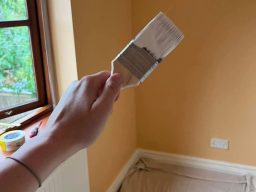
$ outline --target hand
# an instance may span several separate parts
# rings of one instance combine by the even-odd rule
[[[99,72],[99,73],[87,76],[78,81],[73,82],[63,96],[50,117],[46,129],[48,136],[53,137],[55,141],[60,141],[60,143],[65,144],[73,149],[78,150],[86,147],[94,142],[99,135],[108,117],[112,110],[113,104],[118,97],[122,82],[120,74],[115,74],[111,76],[109,72]]]
[[[72,155],[81,149],[86,147],[95,141],[102,129],[112,109],[114,101],[118,97],[121,85],[121,78],[119,74],[115,74],[111,76],[109,72],[101,72],[96,74],[84,77],[79,81],[73,82],[62,98],[50,117],[45,131],[33,138],[29,140],[18,150],[12,155],[12,157],[22,162],[36,173],[40,180],[44,181],[55,168]],[[34,176],[25,168],[18,163],[10,159],[5,159],[0,164],[0,191],[34,191],[38,188],[38,183]],[[16,181],[15,186],[12,182]],[[22,185],[17,184],[21,182]],[[19,178],[18,180],[14,178]]]

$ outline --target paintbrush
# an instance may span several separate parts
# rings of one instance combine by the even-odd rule
[[[122,88],[137,86],[144,81],[167,55],[175,49],[177,45],[181,42],[184,37],[183,33],[177,27],[164,13],[160,12],[157,16],[150,21],[138,34],[118,55],[112,62],[112,73],[120,73],[123,79],[123,83]]]

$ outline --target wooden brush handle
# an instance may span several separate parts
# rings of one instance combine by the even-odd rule
[[[139,79],[138,79],[128,70],[120,63],[116,60],[115,59],[112,63],[112,68],[111,72],[112,74],[117,73],[121,74],[123,80],[122,89],[130,87],[134,87],[139,85],[140,83]]]

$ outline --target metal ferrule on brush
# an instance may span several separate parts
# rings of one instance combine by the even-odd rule
[[[146,48],[142,48],[138,46],[133,42],[131,42],[124,52],[123,51],[116,60],[119,62],[135,76],[141,82],[143,82],[148,76],[156,67],[159,63],[160,63],[161,59],[156,59]]]

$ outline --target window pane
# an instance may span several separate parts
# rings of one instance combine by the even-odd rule
[[[6,21],[21,20],[25,20],[28,18],[27,15],[27,11],[26,0],[0,0],[0,21]]]
[[[31,51],[30,33],[28,27],[12,27],[10,28],[0,28],[0,110],[32,102],[37,100],[37,91],[34,72],[32,50]]]

